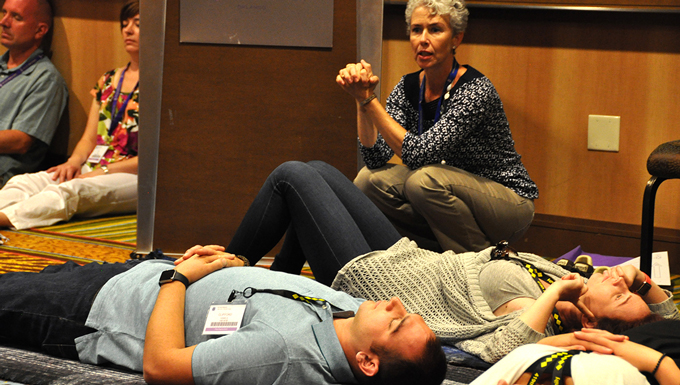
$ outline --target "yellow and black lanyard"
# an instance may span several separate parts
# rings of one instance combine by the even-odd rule
[[[542,292],[546,292],[546,288],[541,281],[542,279],[549,284],[553,284],[554,280],[530,263],[520,260],[517,256],[517,252],[509,246],[506,241],[501,241],[496,246],[491,255],[492,259],[511,259],[519,261],[522,265],[529,272],[531,276],[538,285]],[[559,316],[559,314],[555,308],[553,308],[552,317],[560,333],[564,331],[564,326],[562,321]]]
[[[531,366],[527,370],[528,373],[533,373],[527,385],[535,385],[541,376],[544,374],[552,373],[551,385],[561,385],[565,384],[565,378],[571,376],[571,360],[574,355],[581,353],[581,351],[575,350],[571,350],[567,352],[559,352],[545,356],[540,358]]]
[[[248,287],[241,292],[233,289],[228,299],[228,302],[232,302],[238,294],[243,295],[244,298],[249,298],[258,293],[265,293],[277,295],[286,298],[306,303],[311,305],[318,304],[325,310],[329,305],[337,309],[339,308],[333,305],[325,299],[307,296],[302,295],[289,290],[275,289],[256,289],[252,287]],[[354,311],[335,311],[333,314],[333,318],[348,318],[354,316]]]

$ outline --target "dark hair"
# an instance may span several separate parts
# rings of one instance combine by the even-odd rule
[[[136,16],[140,13],[139,6],[139,0],[130,0],[122,7],[120,14],[120,21],[121,29],[124,27],[123,24],[125,21]]]
[[[598,319],[595,328],[608,331],[614,334],[620,334],[625,331],[629,329],[647,324],[664,320],[664,318],[658,314],[654,313],[651,313],[641,319],[632,321],[627,321],[603,317],[603,318]]]
[[[561,320],[563,329],[560,333],[568,333],[576,331],[580,331],[584,326],[583,326],[581,318],[582,314],[580,311],[564,311],[559,313],[559,316]]]
[[[442,349],[441,343],[438,338],[434,337],[427,340],[422,356],[413,361],[407,360],[396,352],[388,350],[380,346],[371,346],[371,350],[379,356],[379,366],[378,373],[364,381],[368,384],[403,385],[419,384],[422,385],[438,385],[442,383],[445,377],[447,369],[447,364],[446,357]]]
[[[599,318],[596,322],[595,328],[608,331],[615,334],[619,334],[622,332],[631,328],[658,321],[663,320],[663,317],[654,313],[650,313],[642,318],[630,321],[605,317]],[[560,333],[568,333],[581,330],[584,326],[582,323],[582,313],[574,307],[574,311],[562,311],[559,314],[563,329]]]

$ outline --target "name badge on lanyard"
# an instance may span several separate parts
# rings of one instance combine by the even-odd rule
[[[89,156],[87,160],[87,162],[92,163],[99,163],[103,158],[108,150],[109,147],[106,145],[97,145]]]
[[[212,303],[209,309],[202,335],[228,335],[233,333],[240,329],[247,306],[247,300],[236,300],[228,303]]]

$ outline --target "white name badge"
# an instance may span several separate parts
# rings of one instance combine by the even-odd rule
[[[207,317],[203,332],[203,335],[228,335],[233,333],[240,328],[246,308],[247,304],[248,303],[235,301],[230,303],[211,304]]]
[[[93,150],[88,159],[87,162],[94,163],[99,163],[104,156],[108,149],[108,145],[97,145]]]

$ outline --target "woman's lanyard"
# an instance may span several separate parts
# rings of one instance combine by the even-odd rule
[[[442,101],[449,98],[449,93],[453,85],[453,81],[456,79],[457,73],[459,69],[459,65],[457,61],[454,56],[454,61],[453,68],[448,77],[446,81],[442,95],[438,100],[437,110],[436,110],[434,122],[436,123],[439,119],[441,114],[441,109]],[[418,134],[421,135],[423,131],[423,111],[425,89],[426,83],[426,78],[424,74],[420,90],[419,103],[419,113],[418,130]]]
[[[30,60],[26,62],[19,68],[10,75],[4,79],[0,83],[0,88],[1,88],[17,77],[21,74],[27,69],[36,63],[44,57],[44,54],[39,54]]]
[[[522,261],[512,255],[517,255],[516,251],[509,246],[507,241],[500,241],[491,254],[492,259],[514,259],[522,263],[522,266],[527,269],[527,270],[538,285],[542,292],[546,292],[546,288],[541,281],[541,279],[545,280],[548,284],[553,284],[554,280],[530,263]],[[557,310],[553,307],[552,316],[560,332],[564,332],[564,326]]]
[[[118,104],[118,101],[124,80],[125,74],[129,66],[129,64],[123,71],[120,77],[119,82],[114,94],[114,98],[112,102],[111,113],[111,121],[110,126],[108,130],[108,135],[111,136],[117,127],[121,120],[128,104],[134,93],[137,89],[139,85],[139,81],[135,86],[132,92],[129,93],[125,99],[120,109],[117,108]]]
[[[535,385],[542,374],[547,373],[552,373],[552,379],[551,384],[556,385],[561,385],[566,384],[565,377],[571,376],[571,361],[573,356],[582,353],[578,350],[571,350],[567,352],[559,352],[539,358],[535,363],[526,370],[532,374],[532,375],[527,385]]]

